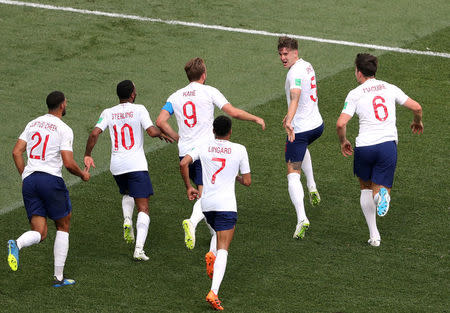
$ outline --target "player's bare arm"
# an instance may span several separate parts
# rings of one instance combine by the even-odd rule
[[[249,113],[243,110],[239,109],[235,107],[229,103],[227,103],[222,107],[222,111],[229,115],[230,117],[235,118],[241,120],[245,120],[254,122],[262,126],[262,130],[265,130],[265,123],[264,119]]]
[[[295,141],[295,136],[294,129],[291,123],[297,110],[300,97],[301,93],[301,89],[291,89],[290,92],[290,101],[287,114],[286,115],[283,121],[283,126],[285,129],[288,136],[288,140],[291,142]]]
[[[85,170],[81,170],[81,169],[76,162],[73,157],[73,152],[71,151],[65,150],[61,150],[61,155],[63,162],[63,163],[66,168],[70,173],[79,177],[84,181],[88,181],[90,179],[90,175],[88,171],[88,169],[86,166]]]
[[[353,154],[353,149],[351,143],[347,140],[346,135],[346,126],[352,117],[348,114],[342,113],[338,119],[336,126],[336,128],[340,143],[341,147],[341,151],[342,153],[345,157],[349,156]]]
[[[199,191],[192,186],[190,181],[189,174],[189,166],[193,161],[191,156],[190,155],[186,155],[180,162],[180,172],[186,187],[187,196],[189,200],[193,200],[197,199],[199,195]]]
[[[162,109],[156,121],[156,124],[165,135],[169,137],[174,141],[178,142],[179,138],[179,134],[175,131],[173,129],[168,122],[168,121],[170,117],[171,116],[169,112],[163,109]]]
[[[250,173],[246,173],[246,174],[239,175],[236,177],[236,181],[243,185],[248,187],[249,186],[251,185],[251,175]]]
[[[423,132],[422,113],[422,109],[419,103],[414,100],[410,98],[408,98],[406,102],[405,101],[404,106],[412,111],[413,111],[414,116],[413,121],[410,126],[410,127],[414,134],[422,134]]]
[[[88,140],[86,146],[84,158],[84,163],[88,171],[90,171],[89,170],[91,166],[95,168],[95,164],[93,159],[91,156],[92,151],[94,147],[97,142],[99,136],[102,132],[101,128],[95,127],[92,131],[88,138]]]
[[[12,153],[15,164],[16,167],[20,175],[23,173],[25,167],[25,163],[24,159],[23,154],[26,150],[26,141],[19,139],[18,139],[13,149]]]
[[[150,127],[146,129],[146,131],[149,136],[154,138],[157,137],[161,140],[165,140],[167,142],[173,142],[173,139],[170,137],[163,134],[159,128],[154,126],[150,126]]]

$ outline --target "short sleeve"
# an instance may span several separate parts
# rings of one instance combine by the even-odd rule
[[[219,90],[213,87],[211,87],[210,90],[210,94],[212,98],[212,102],[220,109],[226,104],[229,103],[229,102]]]
[[[161,110],[165,110],[168,111],[168,112],[171,116],[174,112],[172,103],[169,100],[169,98],[164,106],[163,106]]]
[[[397,86],[391,85],[393,88],[394,95],[395,99],[395,102],[400,105],[402,105],[406,102],[409,97],[399,88]]]
[[[294,71],[289,72],[287,78],[287,82],[289,86],[289,90],[294,89],[302,89],[302,80],[301,74],[297,71],[294,70]]]
[[[60,150],[63,151],[74,151],[72,150],[73,140],[73,132],[71,128],[69,127],[65,127],[61,135],[61,139]]]
[[[248,154],[245,147],[243,146],[242,145],[241,156],[240,164],[239,166],[239,170],[241,174],[245,174],[250,173],[250,167],[249,163]]]
[[[107,115],[107,110],[104,110],[101,114],[98,121],[97,122],[95,126],[96,127],[100,128],[103,132],[107,127],[108,126]]]
[[[351,96],[351,94],[350,92],[347,96],[347,97],[345,100],[344,106],[341,113],[343,113],[353,116],[356,110],[356,101],[354,101],[354,97]]]
[[[193,160],[193,162],[200,159],[199,150],[199,148],[193,148],[185,155],[190,155]]]
[[[27,125],[23,132],[20,134],[19,139],[24,140],[22,141],[27,141],[27,132],[29,123],[28,125],[27,123]]]
[[[142,126],[145,130],[154,125],[150,117],[149,113],[146,108],[142,106],[140,117]]]

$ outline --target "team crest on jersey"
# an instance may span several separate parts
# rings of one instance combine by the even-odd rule
[[[301,86],[301,79],[295,79],[295,85],[297,86]]]
[[[97,123],[97,124],[101,123],[101,122],[103,119],[104,118],[100,117]]]

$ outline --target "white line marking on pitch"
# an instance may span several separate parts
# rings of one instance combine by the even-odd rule
[[[0,0],[0,3],[20,6],[24,6],[52,10],[70,12],[91,15],[102,16],[134,20],[184,26],[225,31],[231,32],[251,34],[276,37],[285,36],[289,36],[301,40],[348,46],[365,48],[402,53],[433,56],[446,58],[450,58],[450,53],[446,53],[429,51],[424,51],[377,45],[328,39],[306,36],[292,34],[278,33],[240,28],[227,27],[218,25],[210,25],[198,23],[173,20],[164,20],[157,18],[142,17],[142,16],[113,13],[80,9],[35,3],[25,2],[20,1]]]

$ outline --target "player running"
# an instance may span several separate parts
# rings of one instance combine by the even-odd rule
[[[373,246],[379,246],[381,239],[376,223],[376,215],[383,216],[388,212],[390,201],[390,196],[397,159],[397,146],[398,138],[396,126],[396,103],[401,105],[413,111],[414,117],[410,127],[414,133],[423,133],[422,114],[422,108],[417,102],[410,98],[400,89],[396,86],[375,78],[378,61],[375,56],[368,54],[357,54],[355,61],[355,72],[356,80],[360,85],[348,93],[341,115],[337,122],[337,129],[342,153],[345,157],[353,154],[353,147],[346,137],[346,125],[355,113],[359,116],[359,133],[356,139],[356,144],[354,160],[354,174],[358,176],[361,190],[360,201],[361,207],[369,229],[370,236],[368,243]]]
[[[305,173],[309,192],[311,205],[318,205],[321,199],[316,187],[313,171],[310,153],[307,147],[320,137],[323,132],[324,124],[318,108],[318,103],[316,79],[315,73],[312,65],[298,56],[298,44],[297,40],[287,37],[280,37],[278,44],[278,52],[284,67],[289,69],[286,79],[285,86],[285,90],[288,107],[288,111],[283,120],[283,126],[287,133],[285,156],[287,167],[288,191],[297,214],[297,225],[293,237],[297,239],[304,238],[306,230],[310,227],[310,223],[306,215],[303,201],[304,197],[304,192],[300,179],[301,169]]]
[[[17,271],[19,264],[19,250],[41,242],[47,237],[47,217],[54,221],[57,230],[54,245],[54,287],[58,287],[75,284],[75,280],[64,277],[63,273],[69,247],[69,233],[72,208],[69,194],[62,177],[62,164],[72,174],[78,176],[84,181],[88,181],[90,177],[88,169],[82,170],[74,160],[72,147],[73,139],[73,130],[60,119],[66,114],[67,101],[63,93],[59,91],[54,91],[47,96],[46,101],[48,109],[48,113],[29,122],[19,138],[13,150],[14,162],[23,181],[22,188],[23,199],[31,230],[24,233],[16,240],[8,240],[8,262],[11,269]],[[28,160],[26,167],[23,154],[26,150]]]
[[[185,87],[175,92],[168,98],[157,119],[156,124],[165,134],[178,141],[179,155],[180,160],[190,151],[194,148],[198,147],[213,139],[212,125],[214,117],[214,106],[216,106],[231,117],[242,120],[252,121],[262,126],[263,131],[265,128],[265,124],[264,120],[245,111],[232,106],[219,90],[211,86],[205,85],[207,75],[205,63],[202,58],[192,58],[185,66],[185,72],[190,83]],[[197,225],[204,217],[201,206],[201,201],[197,200],[194,205],[190,219],[185,219],[182,223],[185,234],[185,243],[188,249],[193,249],[195,246],[195,232]],[[201,196],[203,187],[202,174],[202,166],[199,160],[189,166],[189,175],[199,191],[199,197]],[[167,120],[175,113],[178,127],[178,133],[173,130]]]
[[[180,161],[180,169],[186,188],[189,200],[194,200],[199,196],[200,192],[192,186],[189,177],[189,165],[198,160],[202,163],[204,188],[202,197],[200,198],[203,213],[209,226],[213,229],[209,252],[205,256],[207,274],[212,280],[211,289],[205,300],[216,310],[224,310],[218,297],[218,293],[226,268],[228,253],[228,249],[233,237],[237,218],[237,207],[235,193],[235,180],[248,187],[251,183],[251,176],[247,152],[244,146],[229,141],[231,134],[231,119],[225,116],[219,116],[214,121],[213,125],[214,139],[203,145],[188,151],[185,157]]]
[[[103,111],[95,127],[92,131],[87,141],[84,162],[87,168],[95,167],[94,161],[91,154],[100,134],[108,127],[112,144],[110,170],[119,188],[119,192],[123,195],[122,199],[124,239],[131,245],[135,240],[132,216],[135,203],[138,211],[136,225],[137,231],[135,248],[133,256],[135,260],[149,260],[144,251],[144,247],[150,222],[149,211],[149,197],[154,194],[148,170],[148,166],[143,147],[144,140],[143,131],[145,130],[150,137],[157,137],[167,139],[167,137],[161,134],[160,130],[154,126],[147,110],[143,105],[135,104],[136,88],[130,80],[124,80],[117,85],[117,93],[120,103]]]

